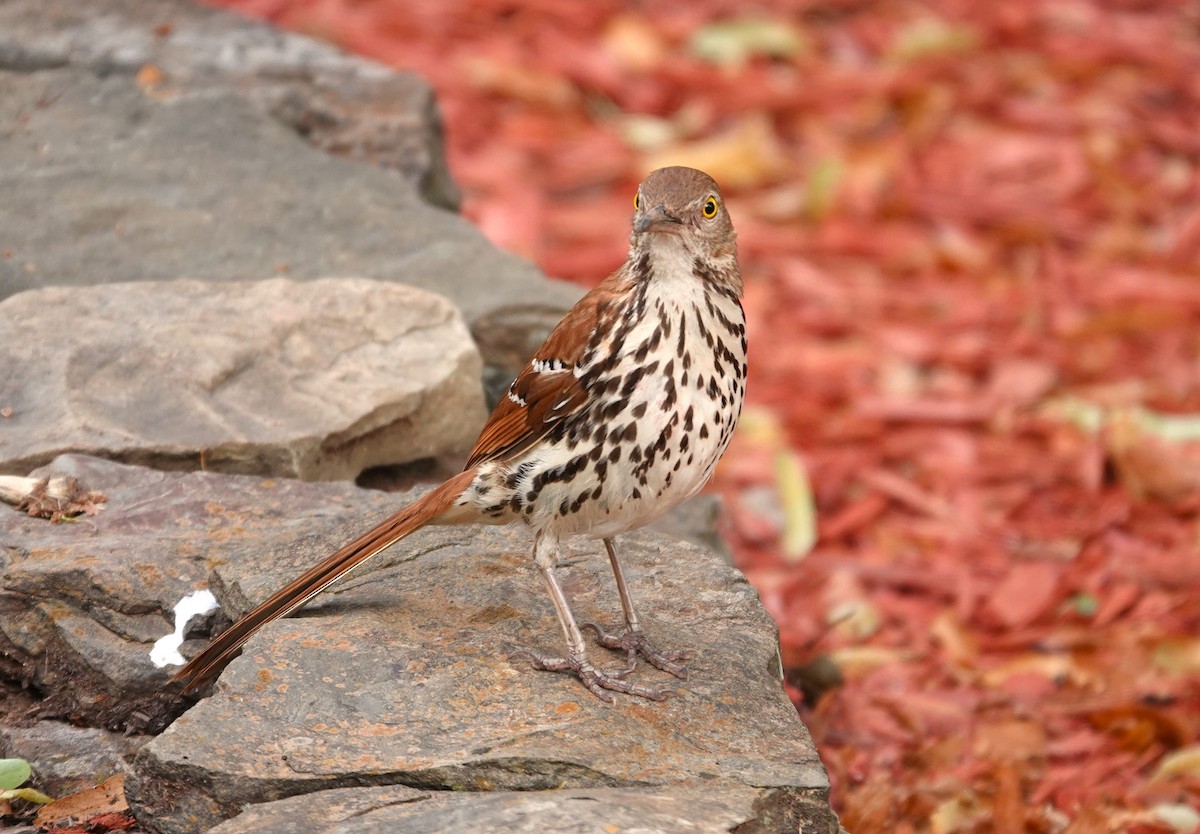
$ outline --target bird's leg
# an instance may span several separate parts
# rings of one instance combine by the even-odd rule
[[[536,668],[551,671],[574,671],[589,691],[605,702],[611,703],[615,700],[607,690],[611,690],[639,696],[654,700],[664,700],[670,692],[642,686],[624,680],[624,673],[609,673],[594,667],[587,658],[585,642],[572,614],[565,595],[554,573],[555,559],[558,548],[557,537],[539,532],[535,546],[535,561],[555,607],[557,615],[567,641],[568,653],[566,657],[560,658],[544,656],[529,650],[522,651],[530,657]]]
[[[619,637],[605,633],[596,623],[587,623],[582,626],[594,631],[599,645],[612,649],[623,649],[628,653],[629,665],[623,674],[627,674],[635,669],[639,655],[660,670],[666,671],[684,680],[688,675],[687,667],[678,662],[691,658],[691,653],[686,651],[658,650],[651,645],[643,632],[633,605],[616,551],[613,538],[603,539],[614,575],[627,626],[626,632]]]

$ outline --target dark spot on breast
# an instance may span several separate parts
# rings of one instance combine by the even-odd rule
[[[661,342],[663,334],[661,330],[656,329],[651,338],[651,350],[657,350]]]
[[[520,464],[518,468],[507,475],[504,480],[505,486],[510,490],[515,489],[519,481],[523,479],[535,466],[535,462],[531,460],[527,460]]]
[[[621,387],[621,395],[626,398],[630,396],[644,375],[649,373],[648,366],[643,366],[634,369],[628,373],[624,379],[624,383]]]
[[[634,358],[637,363],[644,362],[651,350],[650,341],[648,338],[639,345],[634,354]]]

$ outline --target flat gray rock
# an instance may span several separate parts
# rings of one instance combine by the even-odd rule
[[[5,224],[0,261],[0,297],[42,286],[85,286],[115,281],[157,281],[185,277],[213,281],[238,281],[284,275],[300,282],[330,275],[359,275],[426,288],[449,297],[470,322],[486,314],[531,304],[565,311],[580,295],[580,288],[542,278],[530,264],[496,249],[464,219],[427,203],[413,184],[397,173],[322,152],[235,89],[216,85],[197,92],[143,90],[130,75],[101,75],[74,65],[31,73],[0,72],[0,189],[5,195]]]
[[[445,167],[439,118],[431,87],[416,74],[395,71],[374,62],[344,52],[327,43],[280,30],[238,14],[180,0],[7,0],[0,4],[0,71],[28,72],[72,66],[97,76],[121,75],[131,78],[145,67],[154,67],[165,93],[174,95],[220,89],[238,93],[266,114],[285,123],[311,144],[328,152],[365,161],[396,171],[432,203],[455,208],[459,195]]]
[[[211,834],[346,834],[401,830],[407,834],[476,834],[480,832],[517,832],[567,834],[626,831],[642,834],[706,834],[725,831],[741,834],[775,834],[782,831],[821,831],[828,818],[822,818],[817,808],[795,801],[799,797],[776,794],[777,804],[762,803],[762,792],[752,787],[719,782],[652,788],[603,788],[524,792],[429,792],[402,786],[333,789],[252,806],[236,817],[211,829]],[[800,829],[797,821],[813,824]]]
[[[94,728],[78,727],[55,721],[44,721],[25,727],[0,726],[0,757],[23,758],[31,764],[33,771],[31,784],[50,796],[61,797],[92,787],[123,771],[123,763],[147,740],[145,736],[130,736]]]
[[[373,519],[380,519],[403,504],[404,497],[360,489],[344,483],[305,484],[297,481],[216,474],[165,472],[78,455],[64,455],[39,473],[71,476],[108,497],[100,514],[55,525],[0,504],[0,651],[6,676],[34,687],[42,696],[38,715],[129,732],[156,731],[186,708],[177,692],[163,691],[171,670],[156,668],[148,658],[155,641],[173,630],[173,608],[182,597],[206,585],[216,563],[231,559],[249,567],[273,558],[276,551],[302,545],[311,558],[336,548]]]
[[[463,320],[447,300],[422,290],[363,279],[323,279],[304,283],[272,279],[258,282],[209,283],[191,280],[28,291],[0,302],[0,362],[12,372],[0,386],[0,406],[10,410],[0,433],[0,472],[22,474],[64,452],[78,452],[165,469],[197,469],[313,479],[352,479],[368,466],[399,464],[442,455],[460,455],[470,448],[487,415],[479,382],[481,362]]]
[[[425,529],[389,551],[388,561],[315,600],[302,615],[274,623],[253,639],[223,674],[213,695],[195,706],[139,752],[126,791],[140,820],[161,832],[195,831],[239,813],[244,805],[337,787],[394,784],[444,791],[547,791],[562,788],[642,788],[720,782],[754,789],[761,807],[797,808],[824,801],[828,785],[807,734],[782,689],[776,630],[743,576],[715,554],[650,533],[623,537],[623,554],[632,593],[657,644],[697,651],[686,683],[645,666],[634,674],[643,683],[676,688],[680,695],[660,704],[622,696],[610,707],[589,694],[573,677],[534,671],[520,647],[560,653],[562,635],[531,558],[531,540],[525,529],[454,527]],[[301,540],[263,560],[228,556],[214,567],[213,586],[227,613],[236,618],[327,552],[327,544]],[[580,539],[564,561],[564,585],[580,619],[617,627],[620,608],[602,546]],[[597,647],[595,661],[617,667],[625,660]]]
[[[677,787],[712,782],[754,789],[753,807],[809,815],[827,829],[827,783],[805,730],[780,687],[776,631],[748,583],[718,555],[656,534],[630,535],[621,542],[630,585],[653,639],[663,646],[695,650],[689,682],[646,668],[634,672],[640,681],[676,688],[681,695],[659,704],[623,696],[611,707],[590,696],[573,677],[534,671],[519,647],[558,653],[563,639],[532,562],[530,535],[518,528],[450,527],[421,530],[315,601],[301,615],[270,625],[224,673],[214,691],[140,751],[126,789],[143,825],[164,832],[197,831],[239,813],[245,805],[339,787],[394,784],[432,790],[485,791]],[[62,456],[45,471],[72,476],[108,497],[100,514],[57,525],[0,507],[0,644],[6,669],[43,693],[42,715],[126,731],[158,731],[190,703],[148,659],[155,640],[173,629],[169,613],[180,598],[207,583],[233,619],[287,580],[402,506],[410,496],[367,491],[347,484],[152,470],[84,456]],[[563,583],[581,620],[618,626],[619,606],[602,546],[582,539],[573,545],[563,565]],[[619,666],[624,659],[596,648],[595,661]]]

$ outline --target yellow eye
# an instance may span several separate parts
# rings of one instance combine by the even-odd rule
[[[640,210],[640,193],[635,193],[634,204],[635,210]]]
[[[710,219],[714,218],[716,216],[718,208],[715,198],[709,197],[702,206],[702,213],[705,218]]]

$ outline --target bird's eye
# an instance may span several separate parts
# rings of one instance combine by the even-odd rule
[[[707,219],[711,219],[716,216],[718,208],[715,198],[709,197],[702,206],[702,214]]]
[[[635,193],[634,204],[635,210],[640,210],[640,193]]]

